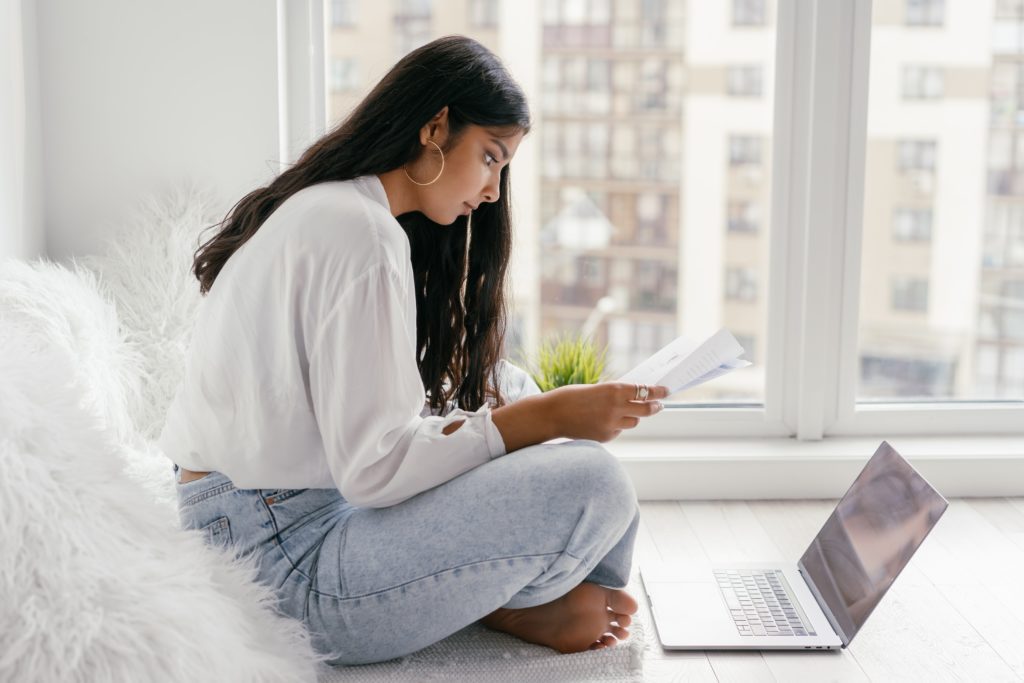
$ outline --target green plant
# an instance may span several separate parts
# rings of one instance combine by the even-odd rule
[[[549,340],[540,346],[535,363],[526,362],[531,375],[541,390],[545,392],[561,386],[573,384],[593,384],[601,381],[606,362],[607,348],[598,349],[596,344],[589,338],[583,338],[577,335],[563,335]]]

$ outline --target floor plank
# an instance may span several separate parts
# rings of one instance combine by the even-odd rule
[[[674,652],[661,649],[644,595],[637,596],[649,630],[644,679],[654,681],[842,681],[945,680],[1024,681],[1024,586],[1024,498],[953,500],[949,509],[846,651],[836,652]],[[682,568],[683,575],[702,574],[715,562],[797,561],[832,510],[836,501],[644,501],[636,558],[646,571],[664,571],[667,564]]]

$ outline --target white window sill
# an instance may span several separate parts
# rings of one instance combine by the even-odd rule
[[[642,439],[622,437],[604,445],[611,453],[619,457],[632,478],[640,500],[717,499],[837,498],[843,495],[883,439],[878,437],[837,437],[801,442],[793,438],[674,438]],[[1024,436],[1008,436],[896,436],[886,439],[945,497],[978,496],[1024,496]]]

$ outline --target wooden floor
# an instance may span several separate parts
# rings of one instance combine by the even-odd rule
[[[648,631],[644,667],[646,681],[735,681],[739,682],[898,681],[1024,681],[1024,499],[954,499],[936,527],[846,650],[831,652],[760,652],[740,653],[664,651],[659,645],[645,596],[636,594]],[[698,502],[654,501],[641,503],[642,521],[636,549],[638,563],[680,561],[694,568],[713,562],[778,560],[796,562],[831,511],[836,501],[802,501]]]

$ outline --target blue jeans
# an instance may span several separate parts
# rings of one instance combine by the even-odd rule
[[[237,489],[225,475],[215,472],[195,481],[176,484],[182,528],[203,530],[209,543],[230,545],[238,555],[256,554],[259,580],[276,590],[279,612],[302,621],[312,634],[314,647],[333,664],[355,665],[382,661],[409,654],[442,639],[500,608],[523,608],[551,602],[584,581],[621,589],[629,580],[639,513],[635,491],[621,464],[596,441],[582,440],[528,447],[493,460],[396,505],[382,509],[351,506],[335,489]]]

